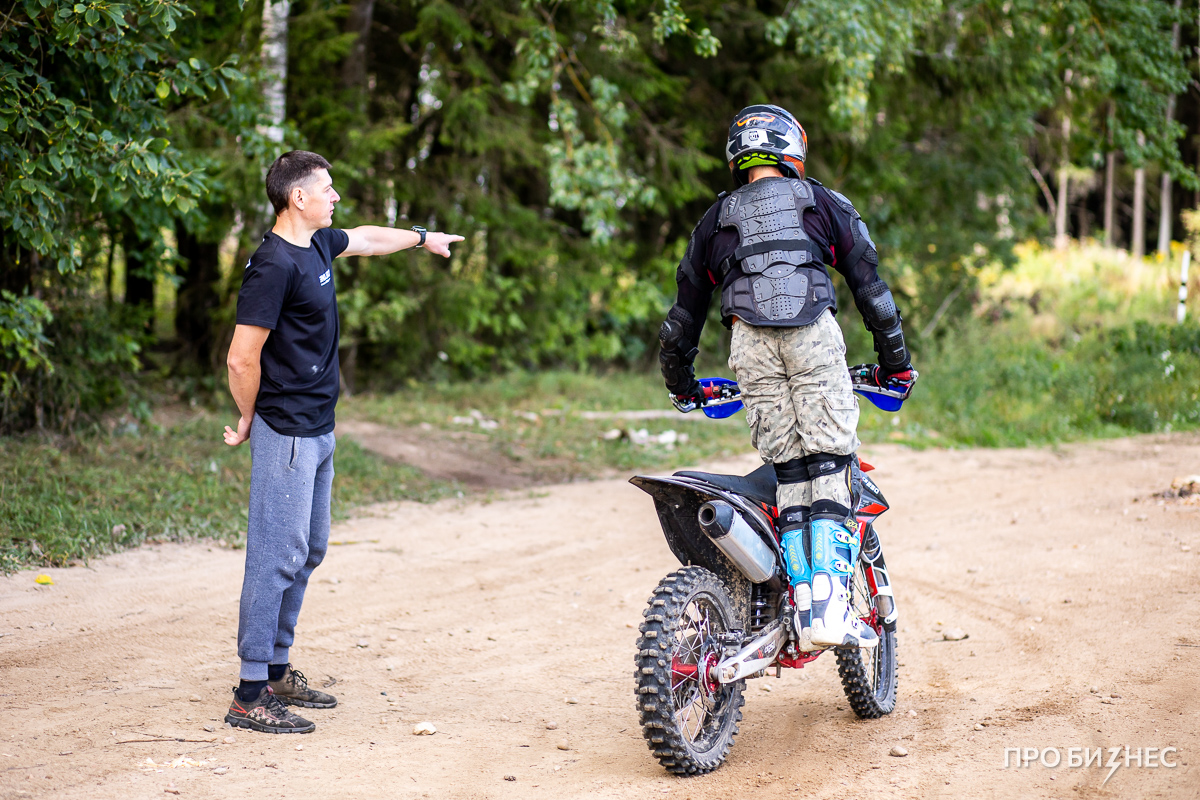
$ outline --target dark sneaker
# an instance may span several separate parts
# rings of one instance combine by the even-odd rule
[[[338,703],[337,698],[329,694],[309,688],[306,677],[289,663],[283,678],[278,681],[270,681],[268,685],[279,699],[288,704],[310,708],[326,709],[335,707]]]
[[[282,701],[267,687],[262,690],[256,700],[250,703],[242,702],[235,692],[234,699],[224,719],[233,727],[240,727],[273,734],[308,733],[315,730],[315,724],[292,713]]]

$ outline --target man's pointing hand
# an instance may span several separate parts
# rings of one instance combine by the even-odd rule
[[[450,244],[463,241],[463,236],[431,231],[427,233],[426,241],[423,247],[432,253],[440,255],[444,257],[450,257],[451,253],[449,249]]]

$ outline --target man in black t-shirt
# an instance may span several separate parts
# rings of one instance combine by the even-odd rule
[[[249,440],[252,458],[245,573],[241,597],[238,642],[241,681],[225,720],[234,726],[274,733],[305,733],[316,726],[291,712],[286,705],[331,709],[338,702],[332,695],[309,688],[303,673],[293,669],[288,657],[307,582],[328,549],[330,494],[333,475],[334,411],[339,389],[338,339],[339,325],[332,262],[335,257],[383,255],[418,246],[449,258],[449,245],[464,238],[414,227],[411,231],[367,225],[347,230],[331,229],[333,210],[340,197],[333,188],[328,161],[313,152],[292,151],[279,156],[266,175],[267,194],[277,214],[276,223],[246,265],[238,301],[235,333],[228,353],[229,385],[241,414],[236,429],[226,426],[224,440],[233,447]]]

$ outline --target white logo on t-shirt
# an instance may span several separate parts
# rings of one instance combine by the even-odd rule
[[[331,270],[327,269],[324,273],[319,276],[319,282],[321,286],[325,285],[330,281],[331,277]]]

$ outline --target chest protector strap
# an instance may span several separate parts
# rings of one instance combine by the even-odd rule
[[[763,326],[794,327],[811,324],[824,309],[834,306],[834,292],[824,261],[825,255],[806,233],[802,224],[804,211],[815,206],[811,187],[804,181],[785,178],[764,178],[741,187],[724,200],[718,218],[719,227],[736,227],[740,242],[732,258],[722,264],[722,315],[727,320],[735,316],[750,324]]]

